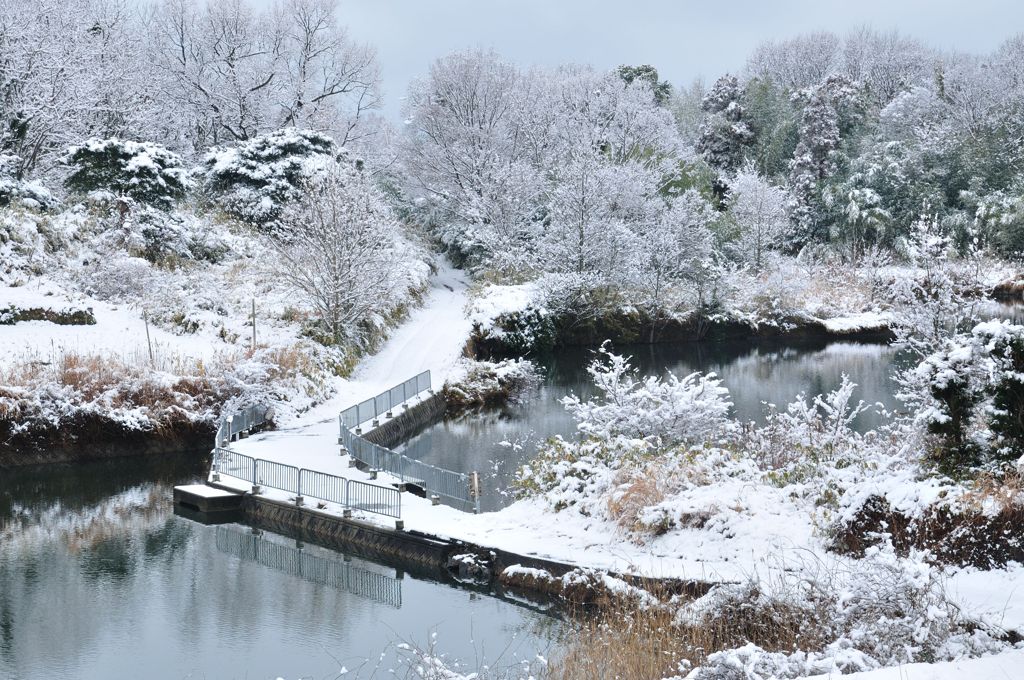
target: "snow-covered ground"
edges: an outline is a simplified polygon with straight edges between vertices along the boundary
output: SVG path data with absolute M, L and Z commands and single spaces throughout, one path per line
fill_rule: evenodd
M 54 311 L 90 309 L 97 321 L 93 325 L 60 325 L 46 321 L 24 321 L 9 325 L 0 324 L 0 367 L 27 360 L 50 359 L 53 354 L 67 353 L 112 355 L 128 360 L 145 359 L 139 363 L 147 363 L 150 343 L 157 361 L 208 359 L 218 352 L 230 350 L 228 345 L 207 335 L 189 334 L 176 335 L 154 324 L 149 324 L 147 341 L 147 325 L 140 310 L 127 304 L 112 304 L 73 293 L 49 279 L 34 279 L 22 287 L 0 286 L 0 310 L 13 306 L 23 309 L 49 309 Z
M 334 397 L 287 422 L 279 423 L 278 429 L 256 435 L 235 444 L 232 448 L 246 455 L 335 474 L 350 473 L 346 463 L 340 466 L 337 443 L 339 413 L 346 408 L 392 387 L 425 370 L 430 370 L 434 389 L 439 389 L 447 379 L 457 374 L 471 327 L 465 313 L 468 283 L 463 273 L 442 260 L 436 274 L 431 277 L 424 304 L 412 312 L 406 322 L 396 329 L 378 352 L 360 362 L 349 379 L 339 379 Z M 294 446 L 301 440 L 302 447 Z
M 850 674 L 837 675 L 833 674 L 811 676 L 806 680 L 830 680 L 841 677 L 845 680 L 1009 680 L 1024 677 L 1024 650 L 1012 650 L 1002 653 L 986 657 L 928 664 L 918 663 Z

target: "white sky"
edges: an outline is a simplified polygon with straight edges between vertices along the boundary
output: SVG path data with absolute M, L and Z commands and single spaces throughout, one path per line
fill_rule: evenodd
M 709 79 L 740 68 L 753 48 L 763 40 L 786 38 L 801 32 L 826 29 L 842 33 L 865 22 L 880 29 L 896 28 L 939 48 L 988 53 L 1014 32 L 1024 31 L 1024 0 L 698 0 L 340 0 L 340 20 L 349 26 L 353 38 L 376 45 L 383 71 L 386 115 L 396 120 L 409 80 L 426 74 L 430 62 L 454 50 L 477 46 L 491 48 L 520 64 L 590 63 L 605 69 L 622 64 L 652 63 L 666 80 L 681 84 L 701 75 Z

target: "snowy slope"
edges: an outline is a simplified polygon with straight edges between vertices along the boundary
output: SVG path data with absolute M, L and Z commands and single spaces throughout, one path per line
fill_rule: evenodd
M 472 327 L 465 314 L 468 282 L 461 271 L 442 261 L 437 272 L 430 280 L 430 286 L 423 305 L 412 312 L 406 322 L 396 329 L 382 348 L 374 355 L 364 358 L 348 381 L 340 378 L 335 397 L 297 417 L 293 422 L 280 423 L 277 430 L 256 435 L 238 443 L 232 447 L 245 455 L 341 474 L 336 442 L 338 434 L 337 416 L 340 411 L 358 402 L 375 395 L 425 370 L 431 370 L 435 390 L 456 372 Z
M 91 308 L 96 320 L 95 325 L 60 325 L 45 321 L 30 321 L 9 325 L 0 325 L 0 367 L 29 358 L 50 357 L 53 353 L 68 352 L 84 354 L 98 353 L 128 359 L 145 358 L 148 364 L 148 346 L 146 328 L 141 311 L 128 305 L 116 305 L 67 293 L 55 283 L 38 278 L 28 285 L 16 287 L 0 286 L 0 309 L 13 305 L 22 308 L 43 308 L 57 311 L 67 308 Z M 217 339 L 199 335 L 175 335 L 150 323 L 149 335 L 158 364 L 163 360 L 209 358 L 217 352 L 230 350 L 230 346 Z

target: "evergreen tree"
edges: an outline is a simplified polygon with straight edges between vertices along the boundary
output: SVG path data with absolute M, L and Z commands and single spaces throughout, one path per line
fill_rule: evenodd
M 157 144 L 117 139 L 94 139 L 68 149 L 65 160 L 71 171 L 65 182 L 68 189 L 84 193 L 94 191 L 106 191 L 163 209 L 169 208 L 174 201 L 184 195 L 185 187 L 185 174 L 180 157 Z
M 631 84 L 635 81 L 647 82 L 650 86 L 654 97 L 659 106 L 665 105 L 670 99 L 672 95 L 672 85 L 667 81 L 660 80 L 657 69 L 650 65 L 633 66 L 623 65 L 616 70 L 618 74 L 627 84 Z
M 299 185 L 318 170 L 331 162 L 335 146 L 332 139 L 316 131 L 285 128 L 250 140 L 232 148 L 214 149 L 205 157 L 206 187 L 229 213 L 242 220 L 271 228 L 288 203 L 300 196 Z
M 743 105 L 743 94 L 737 78 L 731 75 L 725 75 L 717 80 L 702 102 L 702 108 L 706 115 L 701 127 L 696 146 L 697 150 L 710 165 L 724 174 L 732 174 L 741 165 L 745 148 L 753 142 L 754 136 L 745 118 L 745 109 Z

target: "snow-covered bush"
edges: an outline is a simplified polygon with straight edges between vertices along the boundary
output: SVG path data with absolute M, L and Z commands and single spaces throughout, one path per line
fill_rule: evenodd
M 947 342 L 945 348 L 926 357 L 904 380 L 904 386 L 917 390 L 904 396 L 916 407 L 917 419 L 933 434 L 939 436 L 939 442 L 932 454 L 941 471 L 957 477 L 980 463 L 1008 464 L 1014 462 L 1024 454 L 1024 430 L 1019 421 L 1024 405 L 1024 327 L 1004 320 L 983 322 L 975 326 L 969 336 L 963 335 Z
M 186 188 L 186 174 L 178 155 L 155 143 L 130 141 L 116 138 L 102 139 L 93 138 L 80 145 L 69 147 L 64 161 L 71 172 L 64 182 L 69 189 L 84 194 L 94 191 L 109 191 L 119 196 L 163 209 L 169 209 L 174 201 L 182 197 Z
M 131 214 L 116 232 L 128 252 L 139 255 L 156 264 L 174 263 L 179 260 L 203 260 L 216 263 L 222 260 L 230 250 L 230 242 L 225 232 L 189 213 L 179 212 L 166 212 L 145 208 Z
M 14 204 L 29 208 L 47 210 L 52 208 L 56 205 L 56 201 L 50 191 L 37 181 L 27 181 L 19 178 L 18 172 L 21 162 L 19 157 L 6 154 L 0 154 L 0 207 L 4 207 Z
M 871 548 L 862 561 L 848 568 L 786 576 L 774 583 L 756 582 L 718 586 L 703 598 L 684 606 L 676 616 L 681 626 L 718 628 L 749 641 L 741 646 L 714 652 L 686 677 L 690 680 L 763 680 L 831 673 L 842 674 L 918 662 L 930 662 L 986 653 L 1000 646 L 996 641 L 961 618 L 958 607 L 947 598 L 939 572 L 928 564 L 921 552 L 899 558 L 889 546 Z
M 809 400 L 805 394 L 799 395 L 780 412 L 774 405 L 769 405 L 763 426 L 750 429 L 745 440 L 746 450 L 751 453 L 762 467 L 768 470 L 794 472 L 794 466 L 815 468 L 823 464 L 834 464 L 838 459 L 848 463 L 847 457 L 856 453 L 863 443 L 863 436 L 853 428 L 858 416 L 871 408 L 862 401 L 852 403 L 852 395 L 857 386 L 843 373 L 840 387 L 824 395 L 816 395 Z
M 204 162 L 206 188 L 226 211 L 243 221 L 270 227 L 280 217 L 286 206 L 304 195 L 301 185 L 324 167 L 331 165 L 335 149 L 333 140 L 325 135 L 311 130 L 284 128 L 241 143 L 235 147 L 214 149 L 206 155 Z M 350 163 L 346 156 L 344 162 Z
M 554 437 L 541 445 L 533 459 L 517 470 L 513 486 L 519 498 L 543 497 L 551 509 L 556 512 L 574 506 L 581 514 L 590 515 L 604 510 L 601 497 L 611 489 L 617 471 L 628 461 L 645 457 L 649 450 L 642 442 L 625 440 L 605 441 L 568 441 L 560 437 Z
M 585 401 L 574 395 L 564 398 L 563 403 L 576 420 L 578 430 L 585 436 L 607 441 L 619 437 L 644 440 L 657 447 L 683 443 L 700 443 L 718 438 L 731 428 L 728 416 L 731 406 L 728 391 L 714 375 L 691 374 L 681 379 L 670 373 L 666 378 L 651 376 L 640 379 L 626 357 L 616 355 L 605 346 L 600 350 L 601 356 L 590 364 L 587 370 L 601 396 Z
M 77 278 L 84 292 L 100 300 L 130 300 L 148 297 L 159 284 L 159 274 L 150 262 L 142 258 L 123 255 L 106 257 L 98 257 L 79 269 L 77 273 Z
M 627 358 L 615 354 L 603 346 L 601 354 L 588 368 L 600 396 L 586 402 L 575 396 L 565 397 L 563 404 L 576 420 L 581 439 L 569 441 L 557 436 L 540 446 L 534 458 L 517 470 L 516 489 L 520 496 L 543 496 L 555 510 L 575 505 L 583 514 L 606 513 L 609 506 L 622 505 L 621 499 L 606 497 L 616 483 L 621 484 L 620 473 L 630 476 L 631 472 L 646 465 L 656 454 L 666 460 L 673 460 L 688 452 L 688 445 L 705 443 L 730 433 L 734 427 L 727 417 L 731 405 L 727 391 L 715 377 L 694 374 L 680 380 L 674 376 L 637 378 Z M 637 507 L 630 511 L 634 516 L 644 509 Z

